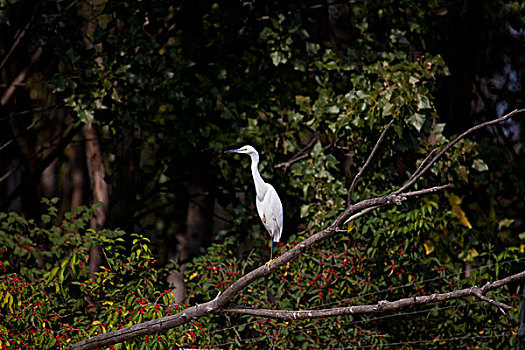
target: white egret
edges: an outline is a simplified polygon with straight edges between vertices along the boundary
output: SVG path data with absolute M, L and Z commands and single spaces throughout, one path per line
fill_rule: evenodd
M 263 224 L 271 237 L 271 249 L 270 260 L 265 264 L 265 268 L 268 269 L 273 257 L 273 243 L 280 241 L 283 225 L 283 209 L 281 201 L 276 191 L 272 185 L 264 182 L 258 170 L 259 156 L 258 152 L 251 145 L 247 145 L 237 149 L 225 151 L 225 153 L 235 153 L 246 154 L 251 157 L 251 170 L 255 186 L 256 194 L 256 205 L 258 213 Z

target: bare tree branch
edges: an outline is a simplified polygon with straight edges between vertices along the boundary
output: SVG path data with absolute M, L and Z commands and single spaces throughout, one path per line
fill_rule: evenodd
M 449 188 L 454 187 L 453 184 L 446 184 L 444 185 L 436 186 L 434 187 L 420 190 L 408 192 L 404 193 L 403 195 L 407 197 L 411 197 L 423 195 L 436 192 L 445 189 Z
M 377 150 L 380 144 L 384 138 L 387 132 L 393 123 L 395 119 L 392 119 L 385 128 L 379 137 L 377 141 L 365 163 L 361 168 L 354 178 L 349 189 L 348 194 L 347 201 L 347 205 L 350 205 L 352 200 L 352 194 L 357 181 L 364 172 L 368 166 Z
M 476 287 L 475 289 L 474 287 L 472 294 L 477 298 L 482 301 L 488 302 L 489 303 L 495 306 L 510 320 L 510 318 L 506 312 L 505 310 L 509 310 L 513 308 L 512 307 L 506 304 L 498 302 L 483 295 L 481 291 L 481 289 Z
M 381 197 L 364 200 L 352 205 L 348 203 L 346 208 L 329 227 L 312 235 L 290 249 L 280 256 L 270 262 L 269 269 L 261 266 L 243 276 L 229 286 L 223 293 L 219 293 L 213 300 L 200 305 L 193 306 L 176 314 L 153 320 L 114 331 L 98 335 L 68 346 L 68 349 L 92 349 L 104 347 L 140 336 L 157 333 L 186 323 L 212 313 L 224 313 L 235 309 L 235 307 L 225 307 L 229 302 L 242 289 L 261 277 L 265 276 L 299 256 L 307 249 L 312 247 L 333 236 L 348 222 L 363 216 L 384 205 L 399 204 L 408 198 L 434 192 L 448 188 L 453 185 L 448 184 L 411 192 L 403 192 L 428 170 L 444 153 L 460 140 L 476 130 L 508 119 L 512 116 L 525 110 L 515 110 L 504 117 L 472 127 L 448 144 L 421 169 L 416 170 L 415 176 L 399 189 L 391 194 Z M 525 271 L 491 283 L 480 288 L 472 287 L 446 293 L 436 293 L 431 295 L 412 298 L 406 298 L 391 302 L 383 301 L 373 305 L 365 305 L 331 309 L 325 310 L 326 315 L 318 317 L 332 316 L 331 313 L 342 312 L 349 314 L 372 312 L 383 312 L 416 305 L 471 296 L 492 304 L 503 310 L 508 306 L 491 300 L 483 296 L 488 292 L 513 282 L 525 279 Z M 312 315 L 298 316 L 298 311 L 282 311 L 289 317 L 293 315 L 311 319 Z M 244 307 L 236 307 L 239 313 L 248 313 L 251 309 Z M 272 312 L 272 310 L 262 310 L 257 312 Z M 276 317 L 272 315 L 264 317 Z M 340 309 L 345 311 L 336 311 Z
M 405 298 L 393 301 L 382 300 L 375 304 L 310 310 L 278 310 L 254 308 L 240 305 L 234 305 L 220 309 L 219 313 L 233 313 L 263 317 L 290 321 L 297 320 L 339 316 L 388 312 L 424 304 L 428 304 L 468 297 L 474 297 L 497 307 L 508 317 L 504 310 L 511 310 L 511 306 L 495 301 L 485 296 L 488 291 L 504 286 L 516 281 L 525 280 L 525 270 L 519 273 L 491 283 L 490 282 L 481 288 L 476 286 L 471 287 L 444 293 L 436 293 L 429 295 Z
M 317 133 L 303 149 L 302 149 L 289 160 L 285 162 L 280 163 L 274 166 L 274 168 L 284 167 L 285 171 L 289 168 L 288 167 L 295 163 L 308 157 L 310 153 L 304 153 L 308 150 L 317 142 L 319 142 L 319 137 L 318 139 Z M 322 147 L 325 150 L 329 149 L 335 146 L 340 139 L 341 138 L 336 138 L 334 141 Z
M 0 151 L 1 151 L 15 141 L 20 137 L 22 136 L 31 129 L 39 123 L 44 117 L 43 115 L 42 117 L 38 118 L 25 128 L 22 132 L 15 134 L 13 138 L 12 138 L 2 145 L 0 147 Z M 0 182 L 2 181 L 1 179 Z
M 224 294 L 207 303 L 191 307 L 177 314 L 149 321 L 107 333 L 101 334 L 69 346 L 68 349 L 94 349 L 117 343 L 137 337 L 155 333 L 178 326 L 211 313 L 234 313 L 292 321 L 297 320 L 352 315 L 389 312 L 410 307 L 468 297 L 473 297 L 496 306 L 506 315 L 505 310 L 510 310 L 511 306 L 495 301 L 484 296 L 488 292 L 517 281 L 525 280 L 525 271 L 496 281 L 488 283 L 481 288 L 476 286 L 444 293 L 436 293 L 426 296 L 420 296 L 390 301 L 385 300 L 369 305 L 360 305 L 327 309 L 299 311 L 260 309 L 237 305 L 233 305 L 229 307 L 219 307 L 219 299 L 224 298 Z M 260 266 L 259 270 L 264 269 Z
M 424 166 L 426 165 L 428 161 L 434 154 L 437 150 L 435 147 L 423 160 L 416 171 L 415 171 L 409 179 L 410 180 L 412 180 L 414 178 L 419 177 L 419 175 Z
M 30 183 L 39 177 L 44 170 L 58 157 L 62 154 L 64 150 L 71 142 L 73 138 L 78 132 L 82 126 L 75 126 L 70 128 L 69 128 L 67 132 L 56 147 L 46 156 L 42 160 L 38 162 L 36 168 L 32 174 L 31 174 L 24 180 L 4 199 L 0 201 L 0 205 L 5 205 L 5 204 L 21 195 L 27 188 L 29 183 Z M 3 176 L 0 182 L 5 180 L 9 176 Z
M 33 64 L 37 62 L 41 55 L 42 51 L 42 47 L 38 47 L 34 54 L 32 55 L 30 63 L 21 71 L 6 90 L 4 94 L 0 100 L 0 105 L 5 106 L 11 98 L 15 91 L 17 86 L 24 81 L 28 73 L 30 68 Z
M 473 132 L 481 128 L 507 120 L 517 114 L 525 112 L 524 108 L 519 110 L 515 110 L 500 118 L 485 122 L 472 127 L 467 130 L 450 142 L 437 154 L 420 170 L 416 171 L 417 175 L 410 178 L 408 182 L 392 193 L 391 195 L 401 195 L 403 191 L 412 185 L 432 167 L 448 150 L 462 139 Z M 378 199 L 379 198 L 364 200 L 354 204 L 349 204 L 336 220 L 333 225 L 338 226 L 345 223 L 352 214 L 365 208 L 367 204 Z M 434 150 L 429 153 L 433 154 Z M 430 157 L 426 156 L 425 160 Z M 379 197 L 382 198 L 389 196 Z
M 432 159 L 419 173 L 417 176 L 412 176 L 410 180 L 404 185 L 393 193 L 399 193 L 403 191 L 414 183 L 435 164 L 440 157 L 452 147 L 464 138 L 475 131 L 488 126 L 502 122 L 509 119 L 515 115 L 521 113 L 525 112 L 525 109 L 521 109 L 519 110 L 515 110 L 500 118 L 488 121 L 477 125 L 469 129 L 458 136 L 454 140 L 449 143 L 436 155 Z
M 22 30 L 17 31 L 16 36 L 16 38 L 13 43 L 9 50 L 2 60 L 0 64 L 0 70 L 2 69 L 12 54 L 15 49 L 19 44 L 21 40 L 25 35 L 34 19 L 34 15 L 33 14 L 27 23 Z
M 14 117 L 20 116 L 32 113 L 46 111 L 46 110 L 55 109 L 63 106 L 63 104 L 55 104 L 41 107 L 37 107 L 22 111 L 14 113 L 14 112 L 9 114 L 8 116 L 0 117 L 0 121 L 2 121 L 13 118 Z
M 286 171 L 288 167 L 294 163 L 299 161 L 307 157 L 308 157 L 308 153 L 304 153 L 309 149 L 317 142 L 318 142 L 318 138 L 317 135 L 314 135 L 307 145 L 296 154 L 289 160 L 285 162 L 280 163 L 274 166 L 274 168 L 284 167 Z
M 363 214 L 363 215 L 356 216 L 357 214 L 351 216 L 344 221 L 342 225 L 346 225 L 347 223 L 356 219 L 359 217 L 364 216 L 363 212 L 367 213 L 380 207 L 387 205 L 394 204 L 399 205 L 408 198 L 427 194 L 432 193 L 453 187 L 453 184 L 444 184 L 446 185 L 437 186 L 430 188 L 405 193 L 397 195 L 396 194 L 392 194 L 381 197 L 361 201 L 353 206 L 353 212 L 358 211 L 358 214 Z
M 1 183 L 6 179 L 16 172 L 16 171 L 20 169 L 21 165 L 19 164 L 13 168 L 9 170 L 4 174 L 1 176 L 0 177 L 0 183 Z

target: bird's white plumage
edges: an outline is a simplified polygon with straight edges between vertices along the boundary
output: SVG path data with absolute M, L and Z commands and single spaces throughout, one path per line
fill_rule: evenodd
M 275 243 L 279 242 L 281 237 L 283 222 L 283 210 L 281 201 L 274 187 L 270 184 L 266 184 L 268 188 L 261 200 L 257 195 L 256 204 L 257 210 L 263 224 Z
M 279 242 L 281 237 L 283 225 L 283 209 L 281 201 L 274 187 L 263 180 L 258 170 L 259 154 L 252 146 L 247 145 L 238 149 L 226 151 L 230 153 L 241 153 L 248 154 L 251 158 L 251 169 L 256 191 L 256 205 L 259 216 L 269 234 L 274 242 Z

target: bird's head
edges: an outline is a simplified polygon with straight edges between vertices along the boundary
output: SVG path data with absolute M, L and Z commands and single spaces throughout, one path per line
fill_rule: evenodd
M 249 145 L 246 145 L 237 149 L 229 150 L 228 150 L 223 153 L 236 153 L 247 154 L 251 156 L 253 155 L 257 155 L 258 157 L 258 153 L 255 149 L 255 148 Z

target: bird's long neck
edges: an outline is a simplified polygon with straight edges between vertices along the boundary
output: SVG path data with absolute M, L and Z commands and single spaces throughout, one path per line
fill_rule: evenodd
M 258 154 L 252 154 L 251 157 L 251 168 L 252 174 L 254 181 L 257 197 L 261 198 L 264 197 L 265 187 L 266 189 L 266 184 L 262 178 L 259 172 L 258 168 L 259 158 Z

